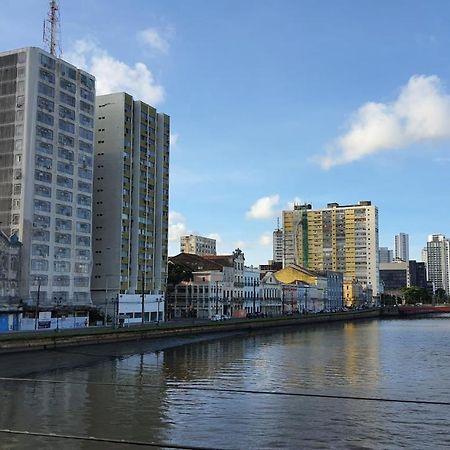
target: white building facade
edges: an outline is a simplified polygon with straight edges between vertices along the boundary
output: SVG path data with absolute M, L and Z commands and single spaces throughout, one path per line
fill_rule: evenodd
M 256 314 L 261 312 L 260 291 L 260 272 L 259 268 L 251 267 L 244 266 L 244 307 L 246 314 Z
M 429 235 L 428 238 L 426 253 L 427 259 L 427 279 L 433 283 L 433 290 L 444 289 L 448 295 L 450 292 L 450 242 L 444 235 L 437 234 L 433 235 Z
M 95 96 L 95 80 L 93 76 L 38 48 L 29 47 L 0 54 L 0 151 L 2 162 L 0 166 L 0 227 L 7 235 L 16 234 L 22 244 L 20 295 L 24 300 L 37 299 L 38 295 L 41 304 L 90 304 L 90 277 L 92 258 L 91 249 L 94 104 Z
M 116 93 L 96 97 L 95 165 L 94 174 L 93 243 L 92 298 L 97 305 L 111 304 L 119 294 L 137 294 L 143 291 L 147 294 L 160 294 L 166 290 L 167 269 L 168 221 L 169 175 L 169 140 L 170 118 L 149 105 L 137 100 L 127 93 Z

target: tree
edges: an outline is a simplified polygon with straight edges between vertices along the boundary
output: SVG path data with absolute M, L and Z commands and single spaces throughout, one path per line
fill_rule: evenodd
M 178 284 L 182 281 L 188 281 L 192 280 L 193 276 L 192 275 L 192 271 L 183 266 L 175 263 L 169 262 L 168 267 L 168 281 L 167 281 L 169 285 L 174 285 Z
M 427 291 L 423 288 L 413 286 L 413 287 L 404 288 L 402 289 L 402 293 L 407 304 L 425 303 L 429 300 L 429 296 Z
M 434 294 L 437 301 L 440 302 L 446 302 L 447 298 L 447 296 L 445 290 L 441 288 L 437 288 Z

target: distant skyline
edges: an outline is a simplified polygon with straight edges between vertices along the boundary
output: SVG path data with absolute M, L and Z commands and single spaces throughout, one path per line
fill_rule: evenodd
M 310 202 L 318 209 L 329 203 L 351 204 L 370 199 L 379 209 L 380 246 L 394 247 L 394 236 L 400 232 L 409 234 L 410 258 L 419 260 L 429 234 L 450 234 L 450 191 L 446 182 L 450 164 L 450 61 L 448 57 L 450 3 L 443 0 L 362 2 L 355 0 L 326 2 L 269 0 L 185 1 L 60 1 L 62 57 L 88 70 L 96 75 L 98 93 L 125 91 L 171 115 L 170 255 L 179 253 L 179 235 L 192 233 L 217 238 L 217 253 L 231 253 L 236 246 L 244 250 L 247 264 L 261 264 L 272 258 L 272 233 L 282 210 L 297 202 Z M 3 0 L 0 21 L 1 51 L 28 46 L 42 46 L 42 22 L 48 10 L 48 0 Z

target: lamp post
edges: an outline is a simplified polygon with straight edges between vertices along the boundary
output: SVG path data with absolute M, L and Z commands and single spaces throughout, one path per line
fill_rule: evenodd
M 253 313 L 254 314 L 256 314 L 256 283 L 257 281 L 255 277 L 253 280 Z
M 216 287 L 215 293 L 216 303 L 215 301 L 216 305 L 216 316 L 218 313 L 218 300 L 219 302 L 218 297 L 218 280 L 215 281 Z
M 40 279 L 39 277 L 38 282 L 38 286 L 36 303 L 35 318 L 35 330 L 39 329 L 38 328 L 38 323 L 39 309 L 40 291 L 41 286 Z

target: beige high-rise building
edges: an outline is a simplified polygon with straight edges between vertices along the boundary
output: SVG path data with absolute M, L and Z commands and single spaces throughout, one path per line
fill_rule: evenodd
M 135 100 L 128 93 L 115 93 L 96 97 L 96 113 L 93 224 L 93 252 L 94 262 L 91 287 L 93 300 L 98 304 L 108 303 L 118 295 L 140 293 L 143 285 L 145 293 L 158 294 L 165 291 L 167 275 L 169 169 L 169 116 L 157 112 L 155 108 L 141 101 Z
M 283 212 L 283 250 L 284 254 L 283 263 L 285 267 L 290 264 L 296 264 L 312 270 L 329 270 L 343 272 L 345 280 L 357 280 L 364 286 L 373 290 L 373 295 L 377 296 L 379 292 L 378 253 L 378 209 L 368 201 L 362 201 L 355 205 L 340 205 L 336 203 L 329 203 L 326 208 L 314 210 L 310 204 L 295 205 L 293 210 Z
M 191 235 L 182 236 L 180 239 L 180 249 L 181 253 L 185 253 L 194 254 L 201 256 L 212 255 L 216 255 L 216 241 L 215 239 L 191 234 Z

